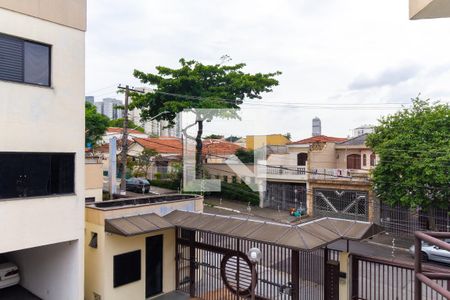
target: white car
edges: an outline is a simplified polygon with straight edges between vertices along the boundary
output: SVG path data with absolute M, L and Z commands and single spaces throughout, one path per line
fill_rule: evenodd
M 15 285 L 19 283 L 20 282 L 20 278 L 19 269 L 14 263 L 6 261 L 3 261 L 1 257 L 0 258 L 0 289 L 1 289 Z
M 428 244 L 427 242 L 422 241 L 422 247 L 421 251 L 422 261 L 426 262 L 427 261 L 434 261 L 442 263 L 450 264 L 450 251 L 445 250 L 441 249 L 437 246 Z M 415 250 L 415 249 L 414 245 L 409 248 L 409 253 L 414 256 Z M 450 244 L 450 239 L 447 239 L 444 241 Z

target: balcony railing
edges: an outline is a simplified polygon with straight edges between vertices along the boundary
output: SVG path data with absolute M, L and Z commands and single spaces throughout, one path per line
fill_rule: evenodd
M 340 169 L 317 168 L 312 168 L 309 174 L 309 179 L 330 180 L 339 180 L 360 181 L 369 181 L 369 172 L 365 170 Z
M 291 178 L 306 179 L 306 167 L 304 166 L 294 166 L 280 165 L 274 166 L 276 165 L 267 166 L 266 172 L 267 176 L 267 177 L 286 178 Z

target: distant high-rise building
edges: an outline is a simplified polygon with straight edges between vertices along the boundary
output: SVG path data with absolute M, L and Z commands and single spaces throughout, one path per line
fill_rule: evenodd
M 103 102 L 94 102 L 94 104 L 96 108 L 97 113 L 103 114 Z
M 85 101 L 90 103 L 93 104 L 94 104 L 95 99 L 94 96 L 85 96 Z
M 122 109 L 116 107 L 123 105 L 122 101 L 112 98 L 104 98 L 103 101 L 103 109 L 102 113 L 106 116 L 112 120 L 115 120 L 123 117 Z
M 321 135 L 321 120 L 317 117 L 315 117 L 312 121 L 312 136 L 317 136 Z

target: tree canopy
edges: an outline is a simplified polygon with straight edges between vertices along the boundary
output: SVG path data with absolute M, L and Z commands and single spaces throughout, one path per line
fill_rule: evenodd
M 450 192 L 450 109 L 448 104 L 431 104 L 428 100 L 424 101 L 417 98 L 413 100 L 412 107 L 380 119 L 380 125 L 376 127 L 374 132 L 368 136 L 367 143 L 377 154 L 380 159 L 373 172 L 374 187 L 377 195 L 381 200 L 390 204 L 399 204 L 411 207 L 419 207 L 425 210 L 439 207 L 447 209 L 449 206 Z
M 118 127 L 123 128 L 124 120 L 123 118 L 119 118 L 119 119 L 109 121 L 109 126 L 112 127 Z M 134 123 L 133 121 L 129 120 L 128 121 L 128 129 L 134 129 L 139 131 L 143 133 L 145 132 L 144 128 Z
M 240 139 L 241 139 L 241 137 L 232 135 L 228 136 L 230 137 L 225 138 L 226 141 L 231 142 L 235 142 Z
M 138 70 L 134 70 L 134 76 L 139 79 L 142 83 L 151 85 L 153 90 L 144 94 L 132 93 L 132 107 L 141 108 L 141 119 L 146 120 L 156 116 L 157 120 L 167 120 L 173 125 L 177 114 L 185 109 L 189 109 L 194 112 L 198 109 L 238 109 L 245 99 L 262 99 L 261 93 L 271 92 L 273 87 L 278 85 L 278 80 L 274 79 L 281 72 L 250 74 L 243 71 L 245 64 L 227 65 L 221 64 L 207 65 L 194 60 L 186 60 L 181 58 L 179 68 L 171 68 L 163 66 L 156 67 L 156 73 L 147 73 Z M 197 178 L 202 175 L 201 167 L 202 161 L 201 157 L 203 126 L 204 117 L 197 117 L 196 122 L 197 127 L 196 146 L 196 172 Z
M 105 132 L 109 125 L 109 118 L 99 113 L 98 114 L 94 105 L 88 102 L 85 102 L 85 141 L 86 145 L 89 144 L 95 145 L 101 138 Z
M 222 135 L 215 134 L 211 134 L 209 135 L 204 137 L 204 139 L 221 139 L 225 137 Z
M 236 150 L 235 155 L 239 158 L 242 163 L 254 163 L 254 151 L 250 150 L 246 150 L 246 149 L 241 148 Z

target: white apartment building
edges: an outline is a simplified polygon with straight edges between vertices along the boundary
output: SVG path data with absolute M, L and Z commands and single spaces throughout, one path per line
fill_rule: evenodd
M 0 0 L 0 129 L 0 227 L 0 255 L 18 266 L 21 279 L 17 289 L 27 290 L 39 298 L 49 300 L 83 300 L 83 280 L 84 268 L 83 251 L 84 221 L 84 104 L 86 0 Z M 19 296 L 7 298 L 8 289 L 0 289 L 0 299 L 25 299 Z

